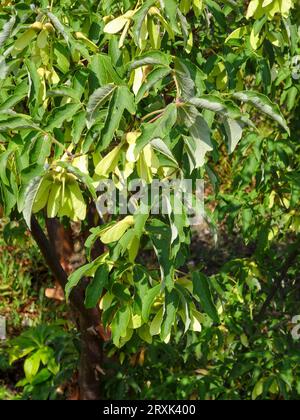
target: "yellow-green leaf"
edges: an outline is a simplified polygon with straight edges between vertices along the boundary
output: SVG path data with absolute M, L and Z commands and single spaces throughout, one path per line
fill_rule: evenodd
M 128 216 L 119 222 L 114 226 L 100 235 L 100 239 L 104 244 L 108 244 L 120 240 L 121 238 L 130 227 L 134 224 L 134 220 L 133 216 Z

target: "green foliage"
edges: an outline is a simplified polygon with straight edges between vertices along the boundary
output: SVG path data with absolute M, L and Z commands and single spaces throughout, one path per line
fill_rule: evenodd
M 23 218 L 30 229 L 32 213 L 42 219 L 58 217 L 66 223 L 81 222 L 82 232 L 88 229 L 87 212 L 100 195 L 96 188 L 101 180 L 112 180 L 119 192 L 123 191 L 125 182 L 138 178 L 150 185 L 155 180 L 205 179 L 207 187 L 205 217 L 214 233 L 223 223 L 233 232 L 241 232 L 244 242 L 255 250 L 250 259 L 233 259 L 218 273 L 204 273 L 202 264 L 189 264 L 191 244 L 194 236 L 184 203 L 173 192 L 167 204 L 168 215 L 152 215 L 153 201 L 147 210 L 138 202 L 133 215 L 123 217 L 119 206 L 116 216 L 99 218 L 86 243 L 87 263 L 71 275 L 66 290 L 68 297 L 84 276 L 90 278 L 85 301 L 89 308 L 100 304 L 103 326 L 111 330 L 114 345 L 119 348 L 135 343 L 169 342 L 180 329 L 202 347 L 203 367 L 215 361 L 215 389 L 211 391 L 211 377 L 206 373 L 208 389 L 197 388 L 202 398 L 251 398 L 294 395 L 295 379 L 289 376 L 294 367 L 292 355 L 288 366 L 271 364 L 267 353 L 259 360 L 263 346 L 276 354 L 276 338 L 271 331 L 267 340 L 262 331 L 255 337 L 255 315 L 272 289 L 274 280 L 282 276 L 293 291 L 295 286 L 288 272 L 297 262 L 295 257 L 282 274 L 282 261 L 290 262 L 289 244 L 299 239 L 299 121 L 299 70 L 295 65 L 299 50 L 299 14 L 295 0 L 261 1 L 170 0 L 80 2 L 54 1 L 4 3 L 0 10 L 0 199 L 6 216 L 19 220 Z M 236 390 L 234 381 L 222 390 L 219 381 L 232 373 L 222 371 L 225 363 L 249 366 L 244 360 L 256 360 L 257 369 L 253 374 L 245 392 Z M 92 252 L 97 241 L 105 245 L 105 252 L 95 259 Z M 288 307 L 276 303 L 284 312 L 297 311 L 290 296 Z M 226 345 L 213 348 L 215 337 Z M 241 350 L 253 344 L 255 354 Z M 248 370 L 238 386 L 242 389 L 248 374 Z M 179 217 L 175 210 L 179 207 L 183 210 Z M 156 201 L 164 199 L 162 191 Z M 278 342 L 286 343 L 281 335 Z
M 297 313 L 298 300 L 294 298 L 295 290 L 286 290 L 285 300 L 277 303 L 277 313 L 270 316 L 267 323 L 260 323 L 253 318 L 253 311 L 260 306 L 265 297 L 263 291 L 266 280 L 266 272 L 262 272 L 256 262 L 248 258 L 233 260 L 222 267 L 216 275 L 211 276 L 211 291 L 216 300 L 220 319 L 220 326 L 212 325 L 211 319 L 207 316 L 201 315 L 202 332 L 188 332 L 184 337 L 184 329 L 180 327 L 168 345 L 155 340 L 152 345 L 140 346 L 137 341 L 129 343 L 118 354 L 122 367 L 113 362 L 109 363 L 107 367 L 115 370 L 115 374 L 105 380 L 105 385 L 107 398 L 116 399 L 151 399 L 155 400 L 182 399 L 221 400 L 244 400 L 261 399 L 266 400 L 299 399 L 299 342 L 292 339 L 291 330 L 292 326 L 289 314 Z M 299 264 L 289 271 L 288 281 L 292 281 L 299 268 Z M 116 350 L 111 348 L 110 352 L 114 354 Z M 283 253 L 290 251 L 285 249 Z
M 71 335 L 66 332 L 58 325 L 40 325 L 35 328 L 31 328 L 9 343 L 7 352 L 9 356 L 9 362 L 12 364 L 20 360 L 24 360 L 24 373 L 25 377 L 16 384 L 16 387 L 23 388 L 22 399 L 46 400 L 60 399 L 58 387 L 70 380 L 77 365 L 78 358 L 78 354 Z

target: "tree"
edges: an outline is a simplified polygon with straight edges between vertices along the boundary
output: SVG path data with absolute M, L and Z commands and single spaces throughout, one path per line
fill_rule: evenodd
M 32 5 L 30 1 L 5 3 L 1 6 L 0 59 L 0 157 L 1 201 L 6 216 L 26 223 L 57 280 L 66 293 L 78 324 L 82 343 L 80 378 L 82 399 L 99 399 L 101 389 L 97 380 L 97 371 L 103 357 L 101 343 L 107 332 L 111 333 L 114 345 L 121 348 L 134 337 L 150 343 L 155 336 L 168 343 L 173 329 L 182 321 L 186 330 L 201 331 L 199 305 L 215 324 L 220 323 L 219 314 L 213 301 L 210 280 L 201 271 L 187 272 L 185 268 L 193 230 L 187 208 L 174 185 L 184 188 L 183 180 L 192 179 L 191 203 L 195 198 L 196 180 L 204 178 L 218 189 L 217 164 L 220 154 L 230 161 L 242 139 L 251 134 L 256 142 L 261 132 L 271 127 L 278 139 L 289 139 L 290 131 L 286 119 L 276 103 L 279 89 L 284 85 L 281 103 L 291 111 L 299 97 L 295 79 L 287 72 L 281 58 L 283 50 L 290 64 L 298 49 L 297 28 L 290 18 L 294 1 L 241 1 L 185 0 L 109 1 L 95 2 L 42 0 Z M 145 187 L 159 181 L 173 181 L 169 196 L 159 189 L 148 203 L 131 198 L 132 213 L 125 215 L 119 199 L 113 215 L 103 214 L 101 204 L 105 203 L 106 193 L 98 187 L 110 179 L 119 197 L 126 189 L 126 183 L 135 179 L 142 180 Z M 74 271 L 74 232 L 79 230 L 76 240 L 85 246 L 85 262 Z M 239 201 L 244 229 L 251 224 L 252 211 L 244 195 Z M 237 217 L 229 205 L 220 209 L 221 217 Z M 270 207 L 277 200 L 285 199 L 276 190 L 270 194 Z M 152 214 L 160 202 L 165 206 L 164 214 Z M 144 251 L 152 264 L 147 264 L 139 257 Z M 245 194 L 241 184 L 246 179 L 242 176 L 237 192 Z M 224 194 L 218 197 L 223 204 L 229 198 Z

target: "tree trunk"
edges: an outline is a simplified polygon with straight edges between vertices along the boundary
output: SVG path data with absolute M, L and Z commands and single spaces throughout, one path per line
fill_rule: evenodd
M 102 348 L 102 343 L 99 336 L 93 328 L 91 330 L 89 323 L 84 317 L 80 316 L 79 325 L 81 337 L 81 353 L 79 371 L 80 400 L 100 400 L 101 398 L 100 376 L 101 372 L 101 363 L 103 359 Z
M 101 331 L 100 324 L 101 315 L 98 308 L 92 309 L 86 309 L 84 305 L 85 290 L 87 282 L 85 279 L 79 286 L 72 291 L 70 298 L 71 308 L 79 330 L 81 339 L 81 356 L 79 368 L 79 376 L 80 400 L 101 400 L 101 395 L 100 378 L 101 366 L 103 358 L 102 347 L 103 341 L 98 331 Z M 34 217 L 32 219 L 32 234 L 40 249 L 47 263 L 59 284 L 64 289 L 71 270 L 70 262 L 75 253 L 71 235 L 63 227 L 57 219 L 48 219 L 46 222 L 49 240 Z

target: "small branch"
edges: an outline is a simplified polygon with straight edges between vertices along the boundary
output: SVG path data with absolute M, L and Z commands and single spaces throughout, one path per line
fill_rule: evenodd
M 158 115 L 149 121 L 147 122 L 150 124 L 154 123 L 154 122 L 160 118 L 162 118 L 160 117 L 164 114 L 160 114 Z
M 47 264 L 61 286 L 63 289 L 66 286 L 68 278 L 66 273 L 63 269 L 59 261 L 56 253 L 44 232 L 37 221 L 35 217 L 32 217 L 31 224 L 31 232 L 33 237 L 37 244 L 45 259 Z
M 175 83 L 176 91 L 176 100 L 180 100 L 179 99 L 181 95 L 180 94 L 180 88 L 176 74 L 175 70 L 173 74 L 173 79 Z
M 142 123 L 143 122 L 149 118 L 155 115 L 163 113 L 165 110 L 165 108 L 161 109 L 160 109 L 152 112 L 148 114 L 141 118 Z

